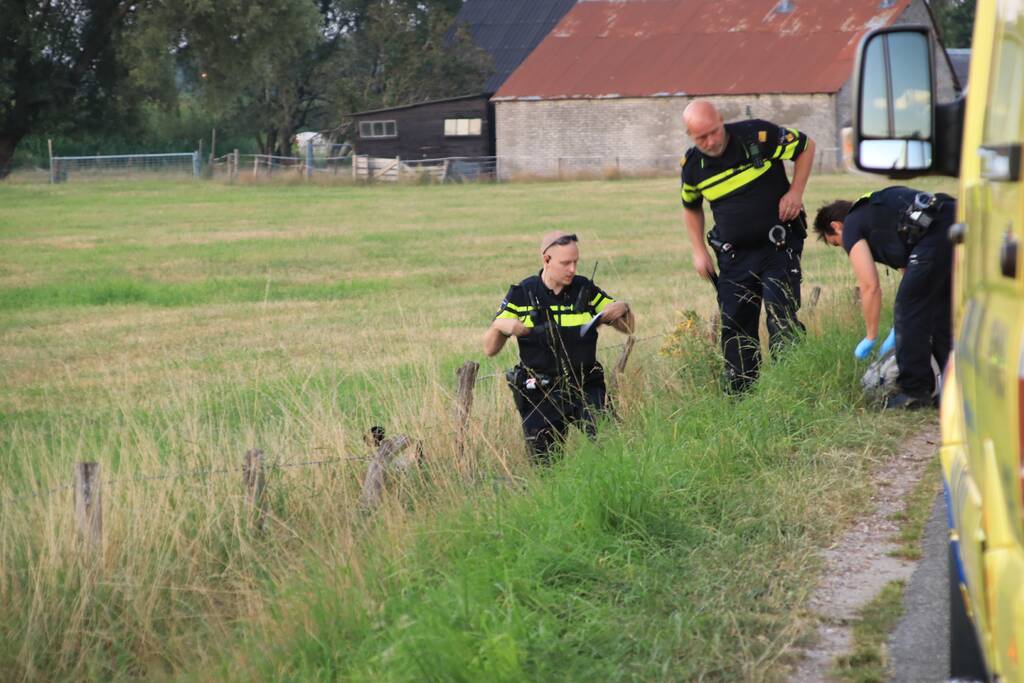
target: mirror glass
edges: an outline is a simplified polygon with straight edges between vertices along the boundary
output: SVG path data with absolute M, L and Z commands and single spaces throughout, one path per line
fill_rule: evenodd
M 888 36 L 889 56 L 892 67 L 892 82 L 894 134 L 886 137 L 927 139 L 932 136 L 931 123 L 932 118 L 931 103 L 931 71 L 928 38 L 923 34 L 915 32 L 892 33 Z
M 861 140 L 858 150 L 859 164 L 866 169 L 881 170 L 926 170 L 930 168 L 932 163 L 932 147 L 931 142 L 924 140 Z
M 860 133 L 863 137 L 889 138 L 889 112 L 887 96 L 888 88 L 887 70 L 885 65 L 884 46 L 885 35 L 873 37 L 864 50 L 862 61 L 863 65 L 861 91 L 861 106 L 859 119 Z
M 931 62 L 927 35 L 916 31 L 903 31 L 874 35 L 865 47 L 862 59 L 862 79 L 860 91 L 859 132 L 862 137 L 893 139 L 901 138 L 926 139 L 932 137 L 931 84 Z

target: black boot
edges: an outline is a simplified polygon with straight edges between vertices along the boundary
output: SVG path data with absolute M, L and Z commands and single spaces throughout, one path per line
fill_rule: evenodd
M 886 398 L 882 407 L 883 410 L 916 410 L 931 407 L 933 403 L 931 396 L 919 396 L 900 392 Z

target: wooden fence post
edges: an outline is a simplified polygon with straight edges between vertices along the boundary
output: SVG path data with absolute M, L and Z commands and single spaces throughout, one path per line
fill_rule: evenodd
M 240 154 L 239 149 L 235 148 L 233 152 L 232 177 L 233 179 L 237 179 L 239 175 L 240 159 Z
M 618 383 L 619 377 L 624 371 L 636 342 L 634 335 L 629 335 L 627 338 L 620 356 L 612 370 L 610 380 L 611 388 L 614 390 Z
M 467 436 L 469 418 L 473 400 L 473 392 L 480 365 L 473 361 L 467 361 L 456 372 L 458 379 L 458 386 L 455 410 L 456 434 L 456 450 L 459 467 L 464 474 L 470 470 L 467 460 Z
M 265 501 L 265 489 L 266 485 L 263 467 L 263 452 L 259 449 L 251 449 L 244 455 L 243 472 L 243 481 L 245 488 L 246 503 L 248 508 L 252 510 L 250 520 L 254 521 L 257 529 L 262 531 L 264 527 L 266 514 Z
M 100 475 L 100 464 L 95 462 L 79 462 L 74 466 L 75 513 L 76 525 L 79 537 L 90 552 L 97 553 L 101 551 L 102 545 L 102 501 Z
M 810 308 L 815 308 L 819 300 L 821 293 L 821 287 L 816 285 L 811 291 L 809 299 L 809 304 Z

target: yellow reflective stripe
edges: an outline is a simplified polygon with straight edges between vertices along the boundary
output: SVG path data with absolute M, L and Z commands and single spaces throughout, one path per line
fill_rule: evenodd
M 552 316 L 555 323 L 561 327 L 576 327 L 581 326 L 590 321 L 594 317 L 588 312 L 583 313 L 569 313 Z
M 740 173 L 708 190 L 704 191 L 704 196 L 710 201 L 714 201 L 721 198 L 755 180 L 772 168 L 772 163 L 767 163 L 759 167 L 750 167 Z
M 791 128 L 785 128 L 784 130 L 793 135 L 794 139 L 792 143 L 777 145 L 774 153 L 771 158 L 776 159 L 791 160 L 795 154 L 800 142 L 800 134 L 798 130 Z
M 533 310 L 533 306 L 520 306 L 510 303 L 506 303 L 505 307 L 510 310 L 520 313 L 527 313 Z
M 508 310 L 502 310 L 494 319 L 522 319 L 521 316 L 517 315 L 513 312 Z
M 681 197 L 684 202 L 694 202 L 700 199 L 701 195 L 695 186 L 687 184 L 683 184 L 681 192 Z
M 710 177 L 697 184 L 697 189 L 702 190 L 739 172 L 750 166 L 749 164 L 745 164 L 735 167 L 734 167 Z
M 595 313 L 599 313 L 607 306 L 615 301 L 613 298 L 598 294 L 589 304 L 594 308 Z
M 858 198 L 858 200 L 868 199 L 872 196 L 873 192 L 874 191 L 870 191 L 865 193 Z

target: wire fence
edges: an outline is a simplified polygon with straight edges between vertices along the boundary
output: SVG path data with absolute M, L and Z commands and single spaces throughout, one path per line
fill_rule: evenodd
M 201 167 L 198 151 L 184 153 L 103 155 L 83 156 L 53 156 L 50 160 L 50 183 L 66 182 L 71 178 L 79 175 L 102 176 L 135 176 L 151 174 L 174 174 L 199 177 Z
M 285 177 L 316 178 L 335 178 L 357 182 L 437 182 L 512 181 L 522 179 L 579 179 L 658 176 L 678 174 L 680 156 L 676 154 L 644 155 L 565 155 L 561 156 L 523 155 L 424 158 L 380 157 L 356 154 L 329 156 L 316 153 L 310 142 L 302 154 L 291 156 L 264 154 L 240 154 L 238 150 L 204 160 L 198 152 L 158 154 L 142 154 L 51 157 L 49 177 L 51 183 L 66 182 L 74 178 L 97 177 L 142 177 L 160 174 L 237 179 L 244 175 L 254 178 Z M 842 166 L 838 147 L 816 149 L 813 170 L 823 172 L 840 170 Z

